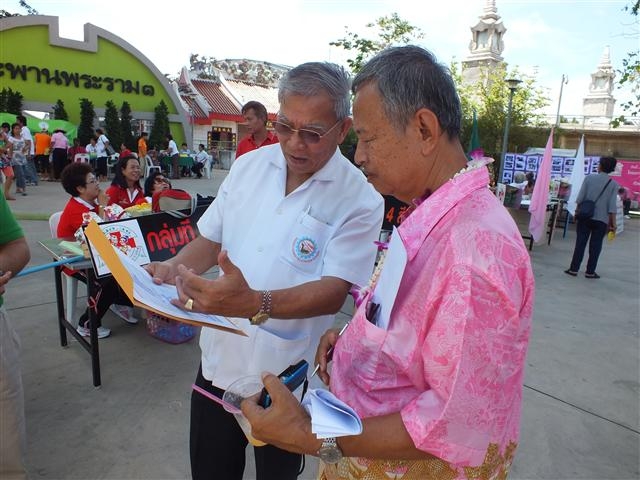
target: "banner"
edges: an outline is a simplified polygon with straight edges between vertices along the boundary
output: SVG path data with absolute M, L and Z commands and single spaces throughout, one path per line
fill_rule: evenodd
M 144 265 L 153 261 L 164 261 L 173 257 L 186 245 L 198 236 L 197 222 L 209 205 L 202 205 L 197 207 L 190 216 L 190 210 L 166 211 L 98 224 L 110 243 L 124 253 L 138 265 Z M 89 248 L 96 276 L 100 277 L 110 274 L 110 270 L 93 245 L 89 244 Z

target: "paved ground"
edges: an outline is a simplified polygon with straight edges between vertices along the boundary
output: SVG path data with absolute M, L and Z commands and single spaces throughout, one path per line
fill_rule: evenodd
M 561 272 L 568 266 L 575 236 L 571 228 L 565 240 L 558 231 L 551 246 L 535 246 L 532 255 L 537 284 L 536 306 L 527 367 L 521 442 L 510 479 L 633 479 L 639 477 L 640 425 L 639 411 L 640 219 L 631 219 L 625 227 L 626 231 L 610 244 L 605 245 L 598 270 L 601 279 L 571 278 Z M 108 312 L 104 322 L 113 332 L 111 337 L 100 341 L 103 388 L 93 389 L 89 356 L 72 338 L 68 348 L 60 348 L 57 330 L 52 272 L 46 271 L 12 281 L 4 301 L 23 341 L 22 355 L 28 429 L 28 465 L 32 479 L 181 479 L 189 477 L 188 444 L 189 391 L 200 358 L 196 341 L 180 345 L 162 343 L 147 334 L 143 324 L 131 327 Z M 67 197 L 58 183 L 44 183 L 10 204 L 20 215 L 49 214 L 64 207 Z M 50 261 L 36 241 L 50 236 L 46 221 L 22 220 L 31 248 L 33 265 Z M 213 171 L 213 180 L 185 179 L 174 184 L 192 193 L 215 194 L 226 171 Z M 302 479 L 315 479 L 315 461 L 310 458 Z M 249 462 L 245 478 L 254 478 L 253 463 Z M 351 307 L 346 303 L 340 318 L 345 319 Z

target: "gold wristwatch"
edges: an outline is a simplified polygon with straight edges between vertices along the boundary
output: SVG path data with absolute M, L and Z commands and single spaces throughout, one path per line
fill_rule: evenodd
M 272 305 L 272 292 L 268 290 L 262 290 L 261 293 L 262 299 L 260 309 L 257 313 L 250 318 L 251 325 L 259 325 L 266 321 L 270 317 Z

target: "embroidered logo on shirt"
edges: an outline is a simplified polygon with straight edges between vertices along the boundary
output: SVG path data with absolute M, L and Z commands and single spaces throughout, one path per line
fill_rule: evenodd
M 319 251 L 316 241 L 309 237 L 305 236 L 294 239 L 293 252 L 296 258 L 301 261 L 306 262 L 310 262 L 315 259 L 318 255 Z

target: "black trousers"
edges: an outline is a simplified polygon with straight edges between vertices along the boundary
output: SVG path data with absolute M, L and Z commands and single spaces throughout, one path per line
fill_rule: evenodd
M 197 176 L 199 178 L 202 176 L 201 171 L 204 165 L 204 164 L 199 162 L 195 162 L 191 169 Z
M 60 148 L 55 148 L 52 152 L 52 165 L 53 175 L 54 179 L 60 179 L 61 172 L 67 164 L 67 150 Z
M 109 276 L 95 280 L 99 287 L 96 293 L 96 298 L 89 299 L 96 311 L 97 325 L 102 326 L 101 320 L 112 304 L 132 306 L 131 302 L 126 295 L 113 276 Z M 88 307 L 79 319 L 79 325 L 88 328 L 86 324 L 88 320 Z M 84 284 L 88 280 L 81 272 L 76 272 L 72 275 Z
M 603 222 L 591 219 L 585 220 L 578 220 L 576 228 L 576 242 L 570 268 L 571 271 L 578 272 L 583 259 L 587 242 L 589 242 L 589 255 L 586 270 L 587 275 L 595 273 L 604 238 L 607 232 L 608 225 Z
M 245 452 L 248 442 L 243 432 L 232 414 L 227 412 L 217 403 L 197 392 L 193 391 L 191 401 L 190 442 L 191 472 L 193 480 L 242 480 L 245 466 Z M 301 464 L 302 456 L 279 449 L 270 445 L 254 448 L 257 480 L 296 480 Z M 224 391 L 214 386 L 202 376 L 202 369 L 200 365 L 195 384 L 220 398 Z

